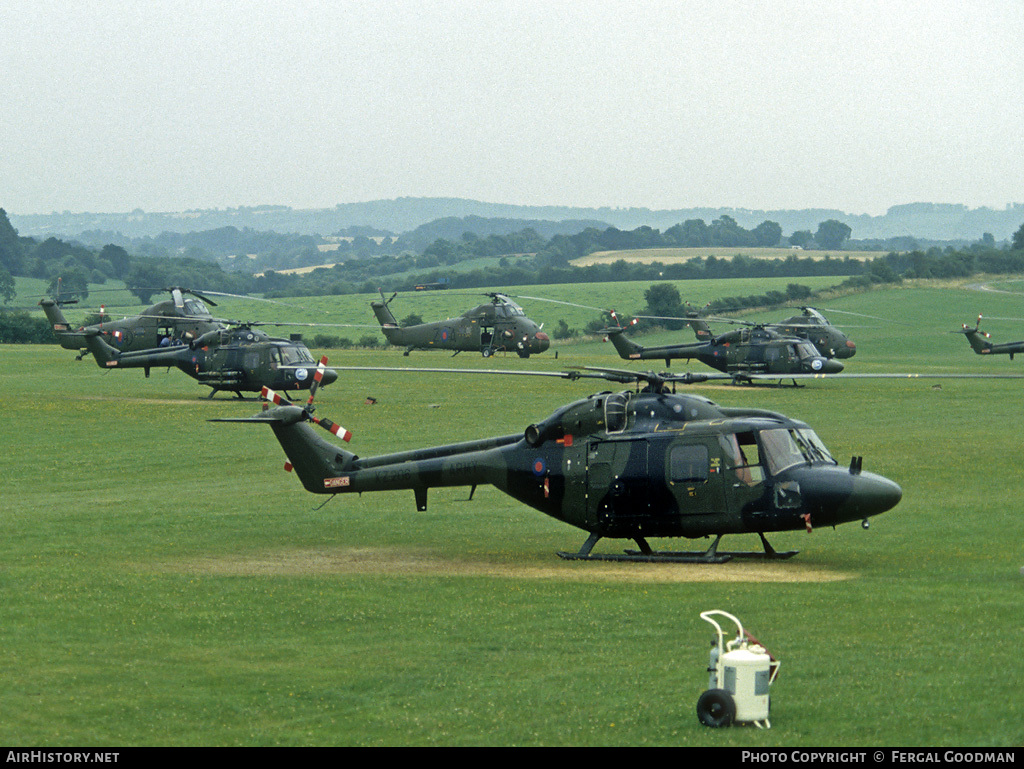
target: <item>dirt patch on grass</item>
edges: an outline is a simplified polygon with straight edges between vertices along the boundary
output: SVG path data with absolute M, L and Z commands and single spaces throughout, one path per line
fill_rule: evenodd
M 553 579 L 569 581 L 604 581 L 650 583 L 751 582 L 764 583 L 828 582 L 852 579 L 856 575 L 802 565 L 794 561 L 764 562 L 739 560 L 723 564 L 628 563 L 564 561 L 552 554 L 550 564 L 502 562 L 498 560 L 454 558 L 428 551 L 382 548 L 325 548 L 284 550 L 254 555 L 202 558 L 165 565 L 166 570 L 226 576 L 294 576 L 355 575 L 489 577 L 516 579 Z

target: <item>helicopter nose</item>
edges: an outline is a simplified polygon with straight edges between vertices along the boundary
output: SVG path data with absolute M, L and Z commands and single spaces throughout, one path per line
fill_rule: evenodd
M 536 347 L 539 352 L 544 352 L 550 347 L 550 338 L 546 333 L 539 331 L 535 333 Z
M 849 470 L 837 466 L 800 469 L 793 474 L 799 478 L 798 484 L 807 510 L 818 525 L 834 525 L 845 522 L 863 519 L 886 512 L 896 506 L 902 498 L 902 490 L 899 485 L 882 476 L 868 472 L 861 472 L 858 466 Z
M 844 366 L 839 360 L 824 358 L 816 358 L 811 361 L 811 367 L 814 373 L 829 374 L 836 374 L 844 371 Z
M 321 384 L 321 386 L 329 385 L 338 380 L 338 372 L 335 370 L 330 368 L 326 368 L 323 373 Z
M 871 473 L 858 473 L 852 476 L 852 487 L 848 496 L 837 511 L 837 518 L 839 522 L 863 519 L 886 512 L 896 506 L 902 498 L 902 490 L 900 486 L 887 478 Z

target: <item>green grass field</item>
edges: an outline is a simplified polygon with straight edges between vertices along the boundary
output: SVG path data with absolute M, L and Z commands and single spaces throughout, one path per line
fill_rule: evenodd
M 811 423 L 841 463 L 863 454 L 865 468 L 901 483 L 904 500 L 865 531 L 858 525 L 773 536 L 774 547 L 802 551 L 791 561 L 704 566 L 565 562 L 554 551 L 579 548 L 586 535 L 489 489 L 432 489 L 428 512 L 416 513 L 411 492 L 369 494 L 322 503 L 282 469 L 284 455 L 266 427 L 208 422 L 209 417 L 253 415 L 256 403 L 206 399 L 206 390 L 178 372 L 105 371 L 56 346 L 0 346 L 0 383 L 4 397 L 0 588 L 0 740 L 31 746 L 284 745 L 1020 746 L 1024 741 L 1023 663 L 1017 650 L 1024 628 L 1020 418 L 1024 380 L 829 380 L 798 388 L 707 387 L 699 390 L 720 403 L 772 408 Z M 570 400 L 604 388 L 591 383 L 515 377 L 349 372 L 318 395 L 319 411 L 355 432 L 350 448 L 362 455 L 519 431 Z M 890 322 L 841 315 L 859 348 L 847 371 L 1024 372 L 1024 361 L 976 357 L 955 329 L 979 315 L 1021 318 L 1021 295 L 924 284 L 835 299 L 828 308 L 887 318 Z M 781 660 L 769 729 L 705 729 L 695 717 L 713 631 L 698 615 L 709 608 L 733 612 Z M 530 360 L 399 351 L 331 353 L 333 365 L 445 366 L 557 370 L 574 364 L 630 367 L 605 343 L 564 344 Z M 562 287 L 561 300 L 605 307 L 596 287 Z M 682 292 L 696 301 L 751 292 L 722 283 Z M 1024 338 L 1022 323 L 984 323 L 997 342 Z M 725 540 L 729 548 L 758 547 L 752 535 Z

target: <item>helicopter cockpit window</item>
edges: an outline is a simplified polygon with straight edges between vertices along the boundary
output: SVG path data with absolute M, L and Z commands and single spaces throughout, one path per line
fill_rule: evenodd
M 772 474 L 776 474 L 789 467 L 799 464 L 807 464 L 818 462 L 836 463 L 814 431 L 809 429 L 802 430 L 781 428 L 761 431 L 760 437 L 769 470 Z
M 746 432 L 735 434 L 727 434 L 719 436 L 719 442 L 726 459 L 726 468 L 733 473 L 741 482 L 752 486 L 762 482 L 765 478 L 765 471 L 761 461 L 761 456 L 754 432 Z
M 703 445 L 678 445 L 671 448 L 669 456 L 669 483 L 706 483 L 709 476 L 709 453 L 707 447 Z
M 290 365 L 315 362 L 312 355 L 304 345 L 287 345 L 279 348 L 282 365 Z
M 796 345 L 798 355 L 801 359 L 806 358 L 821 357 L 817 350 L 810 343 L 802 342 Z
M 209 316 L 210 312 L 202 301 L 195 299 L 186 299 L 184 302 L 184 310 L 185 314 L 195 316 Z

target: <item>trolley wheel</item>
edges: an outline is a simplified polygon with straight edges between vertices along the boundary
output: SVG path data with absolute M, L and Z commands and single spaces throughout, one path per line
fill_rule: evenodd
M 700 697 L 697 704 L 697 715 L 700 722 L 706 726 L 715 728 L 729 726 L 733 723 L 736 713 L 736 707 L 734 699 L 727 691 L 720 689 L 711 689 L 704 692 Z

